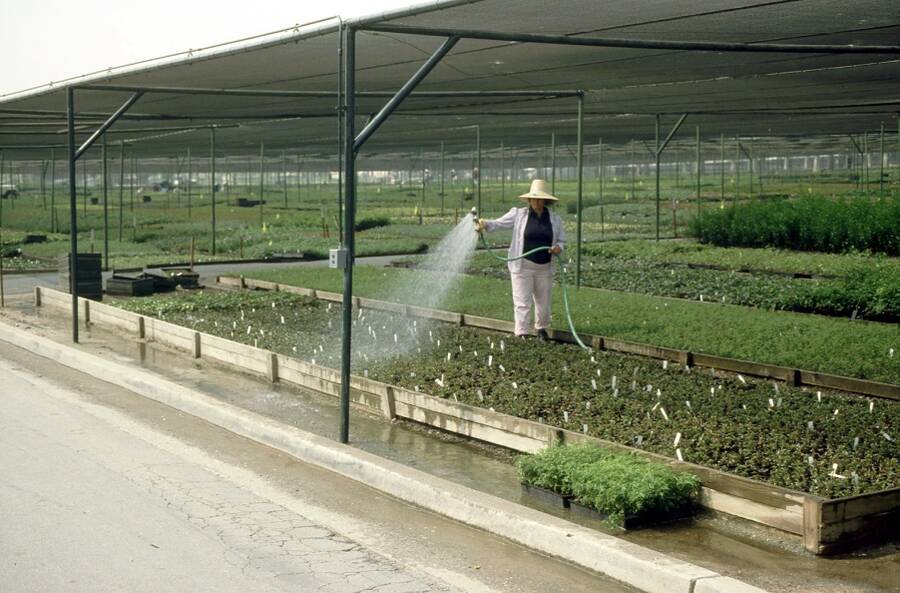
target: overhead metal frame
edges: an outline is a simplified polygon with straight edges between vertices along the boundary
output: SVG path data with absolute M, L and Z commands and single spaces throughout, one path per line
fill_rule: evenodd
M 345 104 L 343 108 L 345 119 L 345 236 L 343 246 L 347 252 L 346 265 L 344 269 L 340 412 L 340 442 L 349 443 L 349 416 L 352 326 L 352 294 L 355 242 L 353 226 L 356 206 L 356 158 L 359 151 L 372 134 L 396 109 L 462 38 L 527 43 L 692 51 L 748 52 L 781 53 L 900 54 L 900 46 L 868 46 L 699 42 L 594 38 L 554 35 L 541 35 L 445 28 L 420 27 L 374 23 L 350 25 L 341 23 L 344 48 Z M 441 37 L 446 39 L 417 71 L 390 99 L 375 118 L 371 120 L 359 136 L 355 134 L 354 122 L 356 106 L 356 34 L 361 31 Z M 688 113 L 683 113 L 664 141 L 660 142 L 660 114 L 656 113 L 656 145 L 654 153 L 656 164 L 656 237 L 659 241 L 660 223 L 660 156 L 687 117 Z M 577 239 L 580 252 L 581 228 L 581 190 L 583 99 L 583 94 L 579 96 L 578 139 L 579 192 L 577 209 L 578 225 Z M 577 277 L 580 284 L 580 265 Z M 580 264 L 580 253 L 575 256 Z
M 873 46 L 763 44 L 666 41 L 523 34 L 404 26 L 368 21 L 358 21 L 350 25 L 342 23 L 339 28 L 343 42 L 340 52 L 345 92 L 338 116 L 344 118 L 342 142 L 344 189 L 344 244 L 348 249 L 348 266 L 345 270 L 344 316 L 349 316 L 352 293 L 352 271 L 355 242 L 352 222 L 355 216 L 356 200 L 356 156 L 367 138 L 358 138 L 355 132 L 356 99 L 360 97 L 389 97 L 389 102 L 382 111 L 392 102 L 400 103 L 412 93 L 356 93 L 355 34 L 359 31 L 374 31 L 443 37 L 447 39 L 473 39 L 595 47 L 613 47 L 688 51 L 863 54 L 900 54 L 899 46 Z M 75 284 L 77 265 L 77 227 L 75 203 L 75 163 L 80 155 L 75 149 L 75 128 L 74 89 L 143 93 L 149 89 L 162 93 L 191 92 L 238 96 L 307 97 L 333 97 L 335 93 L 314 91 L 256 91 L 245 89 L 195 89 L 175 87 L 151 87 L 85 84 L 66 87 L 67 102 L 66 119 L 70 158 L 69 167 L 72 226 L 73 338 L 77 342 L 77 297 Z M 346 343 L 342 343 L 342 441 L 349 437 L 349 423 L 343 419 L 349 408 L 350 325 L 345 321 Z M 467 96 L 524 97 L 537 95 L 530 91 L 450 91 L 415 95 L 436 97 Z M 207 126 L 196 126 L 189 129 L 208 128 L 210 132 L 212 216 L 215 222 L 215 124 Z M 123 105 L 92 137 L 104 135 L 116 120 L 124 116 L 130 106 Z M 221 114 L 219 121 L 230 120 L 275 118 L 272 113 L 262 117 Z M 582 93 L 579 97 L 579 138 L 583 136 L 582 121 L 584 114 Z M 148 119 L 185 119 L 198 116 L 148 116 Z M 668 140 L 661 145 L 657 135 L 657 180 L 659 175 L 658 157 Z M 397 115 L 395 106 L 382 117 L 380 125 L 392 115 Z M 659 195 L 657 189 L 657 238 L 659 234 Z M 580 240 L 581 199 L 579 195 L 578 218 Z M 315 117 L 334 117 L 334 114 L 316 114 Z M 27 148 L 51 148 L 52 144 Z M 549 90 L 544 96 L 560 95 Z M 107 117 L 95 112 L 92 117 Z M 583 165 L 579 154 L 579 172 Z M 435 66 L 443 56 L 434 59 Z M 215 251 L 215 232 L 212 245 Z M 410 85 L 415 87 L 421 80 Z

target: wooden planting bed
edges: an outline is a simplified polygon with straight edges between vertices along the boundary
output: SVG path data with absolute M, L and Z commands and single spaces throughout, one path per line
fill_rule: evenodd
M 702 481 L 701 503 L 704 507 L 737 516 L 799 536 L 808 551 L 824 555 L 844 552 L 895 535 L 900 513 L 900 487 L 875 493 L 832 500 L 764 483 L 536 422 L 405 389 L 354 375 L 351 379 L 351 401 L 355 407 L 388 418 L 402 418 L 525 453 L 536 452 L 553 443 L 592 442 L 609 449 L 634 453 L 697 475 Z M 84 323 L 132 333 L 137 337 L 190 352 L 192 356 L 218 362 L 231 368 L 338 397 L 340 393 L 340 373 L 336 370 L 196 331 L 160 320 L 80 298 Z M 456 323 L 504 331 L 508 322 L 387 303 L 391 310 Z M 69 311 L 71 304 L 70 296 L 58 291 L 36 287 L 34 304 Z M 252 284 L 257 288 L 289 291 L 340 303 L 342 295 L 257 281 Z M 354 298 L 355 304 L 364 307 L 379 303 L 368 299 Z M 222 278 L 223 282 L 241 286 L 249 283 L 242 280 Z

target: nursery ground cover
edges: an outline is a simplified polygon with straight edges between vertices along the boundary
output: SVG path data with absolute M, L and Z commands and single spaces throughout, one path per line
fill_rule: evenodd
M 897 443 L 900 406 L 894 402 L 788 387 L 765 381 L 685 368 L 675 364 L 608 352 L 587 353 L 573 346 L 512 338 L 504 335 L 361 310 L 355 316 L 354 374 L 561 427 L 775 484 L 830 497 L 880 490 L 900 485 L 900 457 Z M 329 366 L 337 366 L 340 344 L 340 306 L 289 294 L 260 292 L 180 294 L 119 301 L 120 306 L 213 334 Z
M 660 296 L 727 303 L 768 309 L 807 312 L 836 316 L 855 317 L 895 323 L 900 317 L 900 267 L 894 258 L 873 258 L 866 264 L 851 268 L 842 276 L 822 279 L 800 279 L 762 272 L 749 274 L 726 270 L 689 267 L 685 264 L 662 261 L 642 255 L 619 256 L 607 254 L 598 255 L 594 246 L 582 259 L 582 284 L 590 287 Z M 498 264 L 495 256 L 481 252 L 473 258 L 466 271 L 500 277 L 508 277 L 507 267 Z
M 690 302 L 638 294 L 626 294 L 583 289 L 570 292 L 574 324 L 579 331 L 674 348 L 893 383 L 900 381 L 900 329 L 896 325 L 871 323 L 777 311 L 773 312 L 730 305 Z M 508 280 L 465 275 L 450 292 L 443 309 L 512 321 L 511 289 Z M 405 302 L 406 295 L 398 295 L 393 288 L 410 275 L 428 272 L 359 267 L 354 270 L 354 293 L 359 296 Z M 339 270 L 253 270 L 245 276 L 286 284 L 337 292 L 342 292 L 342 276 Z M 554 294 L 554 326 L 566 330 L 561 290 L 557 285 Z

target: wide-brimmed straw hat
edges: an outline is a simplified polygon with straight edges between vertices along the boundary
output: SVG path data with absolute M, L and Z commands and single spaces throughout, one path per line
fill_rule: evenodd
M 536 179 L 531 182 L 531 187 L 528 193 L 520 195 L 519 198 L 525 201 L 529 199 L 539 199 L 556 202 L 559 199 L 548 192 L 548 183 L 544 180 Z

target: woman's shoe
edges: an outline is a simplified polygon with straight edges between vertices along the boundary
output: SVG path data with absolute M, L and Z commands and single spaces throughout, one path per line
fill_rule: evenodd
M 545 329 L 538 329 L 537 334 L 538 338 L 542 341 L 547 341 L 550 339 L 548 333 Z

